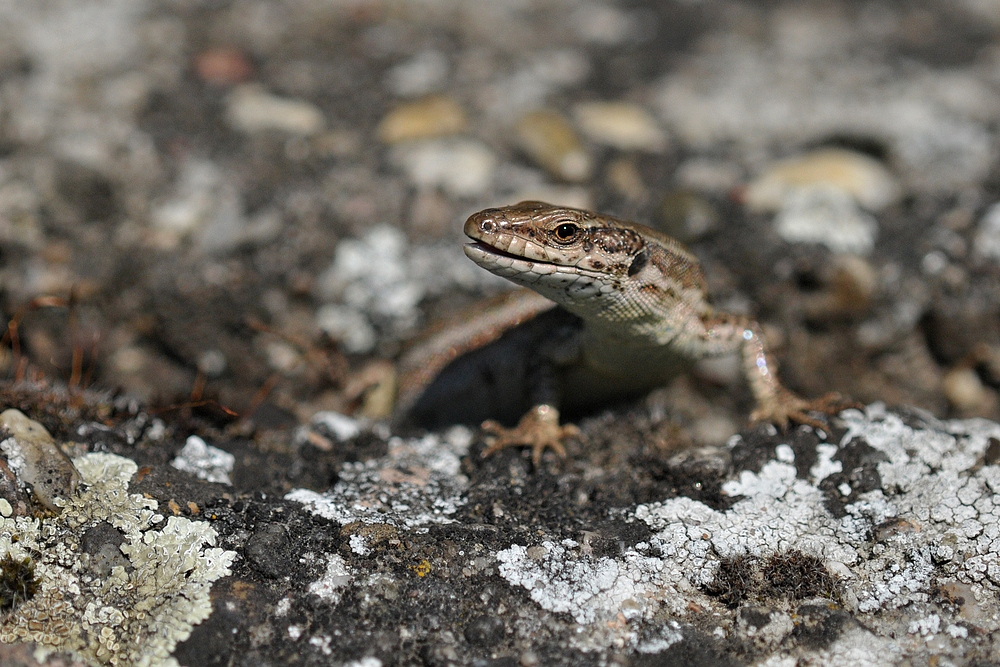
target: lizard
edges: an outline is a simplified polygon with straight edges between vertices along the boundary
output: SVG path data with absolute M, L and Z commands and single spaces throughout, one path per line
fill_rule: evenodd
M 647 392 L 670 381 L 700 359 L 737 353 L 757 406 L 750 416 L 751 422 L 770 422 L 783 428 L 792 422 L 823 427 L 809 412 L 833 413 L 849 404 L 836 393 L 808 401 L 784 387 L 776 375 L 776 363 L 765 343 L 760 325 L 751 317 L 719 311 L 710 304 L 704 274 L 696 257 L 674 239 L 650 227 L 579 209 L 526 200 L 515 205 L 485 209 L 470 216 L 464 226 L 466 255 L 479 266 L 528 289 L 472 324 L 437 337 L 436 350 L 410 362 L 424 394 L 401 402 L 411 414 L 453 419 L 465 399 L 474 400 L 509 421 L 517 408 L 529 407 L 512 429 L 493 418 L 480 424 L 488 439 L 483 457 L 512 446 L 530 446 L 536 466 L 547 448 L 565 458 L 564 440 L 580 434 L 575 425 L 559 423 L 563 406 L 582 408 Z M 486 385 L 477 391 L 467 380 L 470 367 Z M 467 352 L 466 370 L 457 370 Z M 505 332 L 503 322 L 518 325 Z M 424 388 L 432 374 L 438 377 Z

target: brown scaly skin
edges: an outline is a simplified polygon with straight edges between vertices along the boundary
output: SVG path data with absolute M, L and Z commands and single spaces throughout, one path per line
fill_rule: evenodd
M 559 391 L 538 391 L 542 397 L 513 430 L 488 420 L 482 426 L 491 436 L 484 456 L 509 446 L 531 446 L 536 465 L 547 447 L 564 457 L 563 440 L 579 433 L 574 426 L 560 426 L 558 407 L 548 397 L 557 393 L 598 397 L 650 389 L 668 382 L 694 360 L 738 352 L 757 405 L 750 419 L 771 422 L 783 428 L 792 422 L 824 427 L 809 411 L 831 414 L 848 405 L 834 393 L 809 402 L 783 387 L 775 374 L 776 364 L 765 347 L 758 324 L 750 318 L 715 311 L 707 300 L 706 284 L 698 260 L 674 240 L 651 228 L 582 210 L 528 201 L 511 206 L 487 209 L 469 217 L 463 231 L 474 241 L 464 247 L 467 256 L 484 268 L 547 297 L 583 320 L 584 327 L 576 348 L 561 361 Z

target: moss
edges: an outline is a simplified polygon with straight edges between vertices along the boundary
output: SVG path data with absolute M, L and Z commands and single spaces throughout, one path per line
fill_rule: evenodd
M 765 602 L 776 599 L 801 600 L 816 597 L 823 597 L 839 601 L 841 587 L 837 579 L 828 572 L 820 559 L 794 549 L 761 559 L 744 555 L 722 559 L 713 581 L 703 588 L 707 594 L 717 598 L 728 607 L 736 608 L 746 601 Z
M 35 574 L 34 563 L 30 557 L 15 558 L 8 553 L 0 560 L 0 611 L 6 612 L 14 609 L 23 602 L 31 599 L 35 594 L 38 584 Z

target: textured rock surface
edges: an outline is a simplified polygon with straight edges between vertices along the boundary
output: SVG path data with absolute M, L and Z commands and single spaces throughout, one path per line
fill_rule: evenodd
M 652 431 L 647 417 L 632 415 L 639 428 L 612 436 L 633 460 L 598 471 L 585 462 L 597 452 L 578 447 L 569 461 L 550 460 L 537 470 L 517 451 L 480 461 L 481 444 L 464 427 L 414 438 L 394 436 L 382 426 L 326 427 L 330 417 L 314 421 L 312 431 L 347 449 L 369 447 L 370 456 L 339 465 L 336 483 L 323 492 L 292 488 L 283 498 L 240 486 L 241 467 L 252 464 L 233 440 L 214 441 L 236 451 L 235 486 L 208 483 L 163 461 L 163 451 L 182 451 L 186 442 L 141 412 L 119 411 L 113 427 L 85 444 L 156 463 L 140 466 L 116 454 L 86 454 L 75 459 L 85 485 L 55 516 L 3 518 L 1 551 L 35 562 L 39 590 L 5 617 L 0 627 L 4 641 L 27 640 L 44 649 L 68 650 L 94 664 L 170 664 L 169 652 L 182 664 L 354 664 L 525 664 L 581 665 L 666 663 L 760 665 L 910 664 L 942 659 L 958 664 L 999 658 L 1000 593 L 1000 425 L 986 420 L 940 421 L 922 413 L 893 411 L 879 404 L 843 413 L 830 434 L 801 428 L 784 436 L 764 427 L 735 437 L 725 446 L 643 463 Z M 607 434 L 601 417 L 583 421 L 587 449 Z M 146 422 L 132 445 L 113 436 Z M 87 420 L 65 424 L 87 432 Z

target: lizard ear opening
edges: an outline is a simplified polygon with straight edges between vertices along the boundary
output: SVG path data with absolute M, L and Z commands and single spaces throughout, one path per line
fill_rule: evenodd
M 648 262 L 649 258 L 649 249 L 643 248 L 634 258 L 627 272 L 628 277 L 632 277 L 642 270 Z

